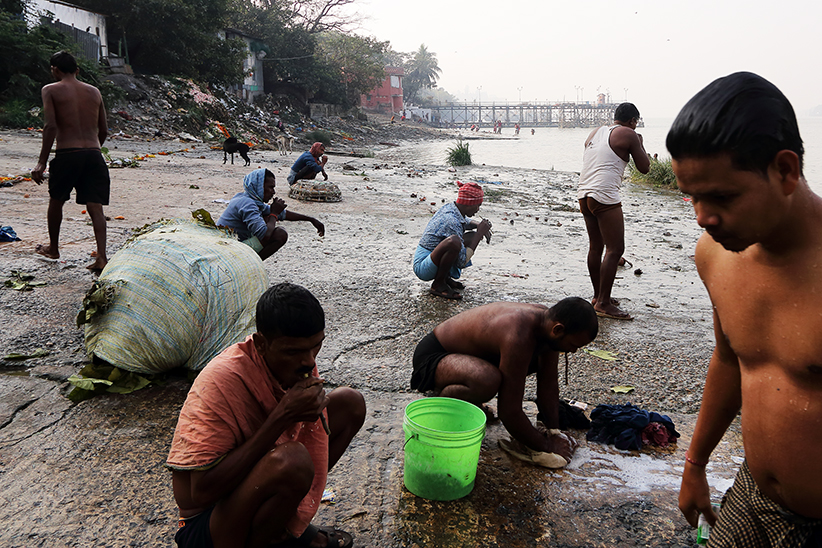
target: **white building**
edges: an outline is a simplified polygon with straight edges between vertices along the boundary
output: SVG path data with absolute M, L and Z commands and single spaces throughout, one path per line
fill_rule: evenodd
M 106 27 L 105 15 L 93 12 L 72 4 L 58 0 L 27 0 L 26 11 L 26 20 L 30 27 L 45 23 L 49 24 L 73 37 L 81 47 L 85 57 L 98 62 L 109 55 Z
M 235 29 L 228 28 L 218 33 L 219 37 L 223 39 L 240 38 L 246 45 L 246 57 L 243 62 L 244 81 L 241 85 L 233 86 L 232 91 L 245 102 L 252 103 L 256 96 L 264 94 L 263 65 L 262 59 L 265 57 L 267 47 L 260 40 L 245 34 L 240 31 Z

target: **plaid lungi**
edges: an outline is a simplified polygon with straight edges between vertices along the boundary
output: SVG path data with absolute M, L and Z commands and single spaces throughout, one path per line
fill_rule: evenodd
M 762 494 L 755 482 L 745 461 L 739 471 L 733 485 L 724 496 L 718 521 L 711 531 L 708 548 L 822 548 L 822 520 L 806 518 L 785 509 Z

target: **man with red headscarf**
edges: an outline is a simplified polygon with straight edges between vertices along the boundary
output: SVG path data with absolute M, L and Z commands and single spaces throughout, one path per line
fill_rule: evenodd
M 461 269 L 471 265 L 471 258 L 483 237 L 490 243 L 491 223 L 485 218 L 480 223 L 467 219 L 477 213 L 483 201 L 483 189 L 478 184 L 470 182 L 464 184 L 458 182 L 459 190 L 456 202 L 448 203 L 437 211 L 428 223 L 414 256 L 413 263 L 414 272 L 422 281 L 433 281 L 429 292 L 433 295 L 449 299 L 461 299 L 462 295 L 457 291 L 465 287 L 454 279 L 461 277 Z
M 318 173 L 322 173 L 324 180 L 328 181 L 328 177 L 324 168 L 328 160 L 325 154 L 325 146 L 320 142 L 315 142 L 308 151 L 301 154 L 292 166 L 289 174 L 287 178 L 289 185 L 295 184 L 297 180 L 306 179 L 315 179 Z

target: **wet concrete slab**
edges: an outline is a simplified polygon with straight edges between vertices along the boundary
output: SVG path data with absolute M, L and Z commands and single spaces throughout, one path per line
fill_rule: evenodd
M 657 546 L 694 546 L 694 534 L 676 509 L 679 476 L 695 418 L 692 414 L 671 416 L 682 436 L 674 447 L 630 452 L 585 441 L 584 431 L 574 433 L 581 444 L 568 468 L 554 472 L 513 459 L 497 445 L 507 434 L 501 424 L 489 424 L 482 445 L 474 490 L 465 498 L 450 502 L 430 501 L 415 496 L 403 487 L 403 417 L 405 406 L 422 395 L 365 391 L 368 413 L 364 427 L 329 478 L 328 487 L 335 493 L 335 502 L 323 504 L 314 522 L 343 528 L 356 536 L 356 546 L 404 547 Z M 189 383 L 182 378 L 126 396 L 107 395 L 70 407 L 55 383 L 34 378 L 1 375 L 0 390 L 5 396 L 0 444 L 0 545 L 12 547 L 53 546 L 171 546 L 177 515 L 170 488 L 170 473 L 162 466 Z M 735 428 L 727 434 L 709 466 L 709 478 L 717 499 L 730 484 L 743 451 Z M 525 408 L 533 419 L 537 407 L 528 403 Z
M 599 337 L 590 347 L 615 352 L 619 360 L 607 362 L 580 351 L 571 357 L 567 384 L 560 382 L 560 395 L 595 403 L 627 403 L 671 415 L 682 437 L 674 450 L 627 453 L 584 441 L 567 470 L 550 472 L 513 460 L 497 446 L 505 428 L 491 424 L 482 447 L 474 492 L 457 502 L 430 502 L 416 497 L 403 488 L 402 419 L 404 406 L 422 395 L 409 391 L 410 357 L 415 344 L 438 323 L 471 307 L 502 300 L 551 304 L 568 295 L 591 296 L 584 261 L 586 243 L 581 216 L 574 210 L 575 182 L 573 174 L 476 166 L 451 172 L 440 166 L 413 166 L 379 158 L 352 161 L 365 176 L 345 176 L 329 168 L 344 193 L 344 201 L 331 204 L 290 201 L 292 210 L 318 217 L 327 225 L 323 240 L 307 223 L 288 223 L 289 244 L 265 265 L 272 283 L 288 280 L 308 287 L 326 308 L 327 339 L 317 360 L 321 374 L 330 386 L 350 385 L 364 392 L 369 409 L 366 425 L 329 479 L 338 502 L 322 506 L 316 522 L 337 525 L 355 533 L 358 546 L 400 547 L 517 546 L 694 546 L 694 535 L 676 508 L 679 475 L 697 411 L 712 342 L 710 305 L 690 259 L 698 233 L 689 205 L 673 194 L 629 185 L 625 190 L 628 257 L 644 274 L 620 269 L 615 293 L 637 319 L 633 322 L 601 321 Z M 90 227 L 75 205 L 66 206 L 64 255 L 58 263 L 43 261 L 30 250 L 45 236 L 46 189 L 25 182 L 0 196 L 9 220 L 24 240 L 0 247 L 0 264 L 31 272 L 49 284 L 32 292 L 0 291 L 0 314 L 7 337 L 0 339 L 0 353 L 47 348 L 49 356 L 3 366 L 0 376 L 0 534 L 0 546 L 173 546 L 176 515 L 168 471 L 162 467 L 189 383 L 183 376 L 126 396 L 108 395 L 75 405 L 68 402 L 66 377 L 80 368 L 84 358 L 82 332 L 74 326 L 74 315 L 93 278 L 84 269 L 92 243 Z M 246 168 L 222 166 L 222 156 L 204 160 L 177 156 L 115 173 L 117 199 L 106 213 L 127 218 L 108 224 L 111 251 L 120 246 L 133 228 L 162 216 L 187 216 L 191 208 L 204 207 L 217 216 L 224 205 L 216 204 L 237 192 Z M 433 298 L 411 272 L 410 259 L 425 224 L 440 205 L 456 196 L 455 180 L 503 180 L 503 185 L 489 185 L 481 216 L 494 220 L 492 245 L 482 245 L 466 273 L 464 299 L 457 303 Z M 709 470 L 717 499 L 729 484 L 743 454 L 736 425 L 714 454 Z M 17 143 L 20 157 L 37 158 L 39 136 Z M 628 384 L 636 389 L 629 395 L 612 393 L 610 387 Z M 535 398 L 535 383 L 528 379 L 525 398 Z M 285 169 L 269 163 L 282 181 Z M 196 172 L 198 189 L 190 189 L 191 174 Z

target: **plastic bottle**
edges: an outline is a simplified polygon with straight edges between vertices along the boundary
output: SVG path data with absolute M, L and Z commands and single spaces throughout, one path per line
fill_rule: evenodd
M 698 519 L 697 534 L 697 544 L 701 546 L 707 545 L 709 538 L 710 538 L 711 526 L 703 514 L 700 514 Z M 720 509 L 720 505 L 715 503 L 711 505 L 715 513 L 718 514 Z

